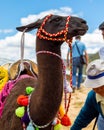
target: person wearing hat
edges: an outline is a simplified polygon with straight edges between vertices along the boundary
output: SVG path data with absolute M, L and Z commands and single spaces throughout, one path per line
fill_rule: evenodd
M 100 58 L 104 60 L 104 46 L 100 48 L 99 53 Z M 104 40 L 104 22 L 102 22 L 99 26 L 99 30 L 101 30 L 103 38 Z
M 99 26 L 99 28 L 102 32 L 103 40 L 104 38 L 104 22 L 102 22 Z
M 98 122 L 97 120 L 97 125 L 99 130 L 102 129 L 100 130 L 104 130 L 104 119 L 99 113 Z M 100 48 L 99 53 L 100 59 L 103 59 L 104 61 L 104 46 Z M 104 22 L 102 22 L 99 26 L 99 30 L 101 30 L 103 38 L 104 40 Z
M 88 64 L 86 71 L 87 76 L 83 84 L 84 86 L 88 88 L 92 88 L 92 89 L 88 94 L 84 105 L 81 109 L 78 115 L 75 120 L 73 125 L 72 125 L 70 130 L 82 130 L 82 128 L 85 128 L 92 120 L 96 118 L 97 119 L 99 115 L 103 118 L 104 118 L 104 60 L 100 59 L 97 59 L 93 61 Z M 97 129 L 100 130 L 104 130 L 104 122 L 103 125 L 99 128 Z M 92 129 L 94 130 L 94 128 Z
M 82 81 L 83 67 L 83 65 L 80 61 L 80 55 L 81 55 L 85 54 L 86 64 L 87 66 L 88 62 L 88 56 L 86 47 L 84 43 L 82 42 L 81 41 L 81 35 L 80 37 L 79 35 L 75 37 L 75 42 L 72 43 L 72 55 L 73 65 L 72 70 L 73 68 L 72 73 L 73 73 L 72 78 L 72 82 L 73 90 L 78 89 L 79 89 Z M 67 66 L 69 66 L 69 58 L 70 48 L 68 48 L 67 59 Z M 78 73 L 78 78 L 77 75 L 77 71 Z

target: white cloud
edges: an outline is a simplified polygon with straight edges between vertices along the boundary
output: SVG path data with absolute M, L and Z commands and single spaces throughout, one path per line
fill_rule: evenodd
M 87 51 L 89 54 L 93 54 L 98 52 L 100 48 L 104 46 L 104 41 L 102 37 L 101 32 L 97 29 L 95 30 L 91 33 L 86 33 L 83 37 L 82 35 L 81 41 L 85 43 L 87 50 Z M 67 43 L 64 43 L 61 48 L 62 52 L 62 54 L 63 60 L 65 58 L 66 60 L 67 55 L 68 47 Z M 74 39 L 73 40 L 74 42 Z
M 87 34 L 82 37 L 82 41 L 84 42 L 87 48 L 89 54 L 90 53 L 97 53 L 95 52 L 99 51 L 99 50 L 103 45 L 104 47 L 104 42 L 100 31 L 97 29 L 95 30 L 91 33 L 85 33 Z
M 6 37 L 5 39 L 0 40 L 0 58 L 4 58 L 5 60 L 5 58 L 10 60 L 11 61 L 15 61 L 19 59 L 20 59 L 21 55 L 21 48 L 20 50 L 21 46 L 21 34 L 20 32 L 15 35 L 10 37 Z M 26 33 L 25 36 L 25 43 L 24 54 L 24 58 L 28 59 L 32 59 L 30 60 L 34 59 L 36 62 L 35 49 L 35 36 L 32 34 Z
M 67 7 L 61 7 L 63 8 L 52 10 L 53 9 L 46 11 L 42 12 L 36 15 L 30 15 L 24 18 L 21 18 L 21 24 L 24 25 L 31 23 L 35 21 L 40 18 L 42 18 L 49 14 L 53 14 L 65 16 L 70 15 L 72 15 L 72 14 L 73 12 L 71 8 Z M 74 16 L 78 16 L 75 14 L 73 14 Z
M 5 30 L 1 29 L 0 28 L 0 33 L 5 33 L 3 34 L 12 33 L 14 31 L 11 29 L 3 29 Z

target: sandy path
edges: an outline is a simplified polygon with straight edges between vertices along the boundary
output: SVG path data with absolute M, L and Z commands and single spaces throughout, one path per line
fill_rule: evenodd
M 87 94 L 90 90 L 90 89 L 85 88 L 82 86 L 80 90 L 76 90 L 74 94 L 73 92 L 71 96 L 71 101 L 69 111 L 68 113 L 70 117 L 72 124 L 73 124 L 74 119 L 75 121 L 76 116 L 79 112 L 85 101 Z M 82 130 L 92 130 L 94 123 L 94 121 L 92 121 L 87 127 Z M 70 130 L 70 127 L 62 127 L 62 129 L 60 130 Z M 97 130 L 97 128 L 94 129 Z

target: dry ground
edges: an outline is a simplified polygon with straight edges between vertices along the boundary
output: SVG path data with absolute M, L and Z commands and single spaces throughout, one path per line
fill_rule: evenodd
M 71 101 L 69 111 L 68 113 L 72 123 L 72 125 L 76 117 L 84 103 L 88 92 L 91 90 L 86 88 L 85 89 L 82 85 L 80 90 L 75 90 L 75 93 L 72 93 L 71 97 Z M 92 130 L 94 123 L 94 121 L 93 121 L 85 128 L 81 130 Z M 62 127 L 62 129 L 60 130 L 70 130 L 70 127 Z M 97 130 L 97 128 L 94 129 Z

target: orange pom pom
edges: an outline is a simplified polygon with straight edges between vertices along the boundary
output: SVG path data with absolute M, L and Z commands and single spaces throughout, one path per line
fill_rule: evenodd
M 26 98 L 22 100 L 21 103 L 22 106 L 27 106 L 28 104 L 28 98 Z
M 65 126 L 70 126 L 71 124 L 71 122 L 68 116 L 65 114 L 61 120 L 61 124 Z
M 19 105 L 26 106 L 28 105 L 28 96 L 21 95 L 17 98 L 17 102 Z

